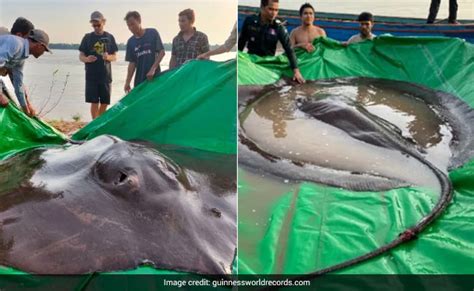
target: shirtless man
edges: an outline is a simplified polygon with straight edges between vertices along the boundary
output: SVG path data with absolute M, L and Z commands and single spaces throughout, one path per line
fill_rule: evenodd
M 313 40 L 318 37 L 326 37 L 326 32 L 321 28 L 313 24 L 315 19 L 315 12 L 313 7 L 310 3 L 305 3 L 300 7 L 299 12 L 301 19 L 302 25 L 296 28 L 291 32 L 290 39 L 291 44 L 293 48 L 299 47 L 305 49 L 309 52 L 314 51 L 314 47 L 312 44 Z

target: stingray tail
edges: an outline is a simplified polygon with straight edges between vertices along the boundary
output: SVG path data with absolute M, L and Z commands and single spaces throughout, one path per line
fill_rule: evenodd
M 421 162 L 431 169 L 436 176 L 441 186 L 441 192 L 440 197 L 435 207 L 414 226 L 402 232 L 399 236 L 389 243 L 382 246 L 368 253 L 341 263 L 307 274 L 301 276 L 301 278 L 308 279 L 341 270 L 372 259 L 388 252 L 405 243 L 414 239 L 439 217 L 447 207 L 453 198 L 453 190 L 451 182 L 446 174 L 444 173 L 420 155 L 412 150 L 407 148 L 406 151 Z

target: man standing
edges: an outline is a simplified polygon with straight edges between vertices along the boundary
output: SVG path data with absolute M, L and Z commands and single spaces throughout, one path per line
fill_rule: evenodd
M 39 58 L 46 51 L 50 51 L 48 47 L 49 43 L 49 37 L 44 31 L 37 29 L 33 29 L 26 39 L 15 35 L 0 35 L 0 70 L 4 75 L 6 71 L 11 72 L 13 86 L 14 86 L 16 95 L 22 110 L 28 115 L 33 116 L 34 112 L 29 107 L 25 98 L 25 94 L 23 82 L 23 69 L 25 60 L 32 54 L 35 58 Z M 8 99 L 0 92 L 0 106 L 6 106 L 8 103 Z
M 27 38 L 31 31 L 32 30 L 34 29 L 34 25 L 27 19 L 23 17 L 18 17 L 13 24 L 10 32 L 12 35 L 16 35 L 25 38 Z
M 147 79 L 152 80 L 161 71 L 160 64 L 165 54 L 164 48 L 159 34 L 157 30 L 152 28 L 142 28 L 141 23 L 141 17 L 139 13 L 135 11 L 132 11 L 127 13 L 124 20 L 125 20 L 129 29 L 133 34 L 129 39 L 127 43 L 125 60 L 129 63 L 126 81 L 124 89 L 127 94 L 131 89 L 130 84 L 133 76 L 136 70 L 134 84 L 134 88 Z
M 431 0 L 431 2 L 429 14 L 427 21 L 428 24 L 433 24 L 435 20 L 439 10 L 441 0 Z M 457 0 L 450 0 L 449 3 L 449 13 L 448 22 L 451 24 L 459 24 L 459 22 L 457 22 L 457 13 L 458 7 Z
M 94 31 L 90 33 L 85 34 L 81 42 L 79 49 L 80 53 L 79 57 L 80 61 L 85 63 L 86 79 L 85 98 L 87 103 L 91 103 L 90 111 L 93 120 L 105 112 L 110 103 L 112 75 L 111 68 L 111 62 L 116 61 L 116 54 L 118 50 L 114 36 L 104 30 L 106 20 L 100 11 L 96 11 L 91 14 L 90 22 Z
M 30 21 L 25 18 L 21 17 L 18 17 L 15 21 L 12 27 L 11 32 L 5 27 L 0 27 L 0 35 L 9 34 L 16 35 L 20 37 L 26 38 L 34 27 L 34 26 Z
M 313 40 L 318 37 L 326 37 L 326 33 L 323 29 L 319 27 L 314 25 L 315 16 L 315 12 L 313 7 L 310 3 L 306 3 L 301 6 L 299 10 L 299 14 L 301 19 L 302 25 L 296 28 L 291 32 L 290 39 L 291 44 L 293 48 L 297 48 L 297 47 L 305 49 L 308 53 L 314 51 Z
M 299 70 L 296 57 L 291 46 L 287 30 L 283 25 L 280 20 L 276 19 L 278 14 L 279 4 L 278 0 L 261 0 L 260 9 L 260 13 L 257 15 L 249 16 L 245 19 L 239 36 L 238 45 L 238 50 L 243 51 L 246 46 L 249 54 L 255 54 L 261 56 L 271 56 L 275 55 L 278 40 L 281 43 L 288 57 L 293 74 L 293 79 L 299 83 L 304 83 L 304 79 Z
M 352 36 L 349 39 L 345 44 L 349 45 L 348 44 L 360 42 L 367 40 L 372 40 L 376 35 L 372 33 L 372 29 L 374 24 L 374 19 L 372 14 L 368 12 L 362 12 L 358 17 L 357 21 L 359 22 L 360 26 L 359 31 L 360 29 L 360 33 Z
M 18 36 L 23 38 L 27 38 L 30 33 L 34 28 L 34 25 L 27 19 L 22 17 L 18 17 L 15 21 L 12 26 L 11 31 L 5 28 L 0 28 L 0 35 L 6 34 L 10 34 Z M 36 112 L 34 108 L 30 102 L 25 86 L 23 86 L 24 96 L 26 104 L 28 108 L 28 115 L 35 116 Z M 4 67 L 0 71 L 0 76 L 4 76 L 8 75 L 11 82 L 13 83 L 13 78 L 12 71 Z M 1 93 L 6 96 L 8 96 L 8 92 L 5 84 L 1 78 L 0 83 Z
M 195 59 L 200 55 L 209 51 L 209 44 L 207 35 L 197 30 L 194 26 L 195 18 L 195 12 L 191 9 L 187 9 L 179 12 L 179 23 L 180 31 L 177 36 L 173 39 L 172 48 L 172 56 L 170 60 L 169 68 L 171 69 L 175 67 L 180 66 L 189 60 Z

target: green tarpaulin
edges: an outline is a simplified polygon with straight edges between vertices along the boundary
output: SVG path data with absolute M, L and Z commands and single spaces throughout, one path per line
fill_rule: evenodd
M 137 140 L 141 139 L 161 144 L 165 143 L 193 147 L 199 149 L 224 153 L 236 153 L 236 65 L 235 61 L 220 63 L 209 61 L 194 61 L 186 65 L 162 75 L 153 82 L 147 82 L 136 88 L 116 105 L 96 120 L 75 134 L 72 139 L 80 140 L 89 139 L 102 134 L 111 134 L 126 140 Z
M 161 144 L 174 144 L 214 152 L 236 154 L 236 60 L 231 60 L 226 62 L 200 61 L 192 61 L 178 68 L 164 73 L 152 81 L 141 84 L 104 114 L 89 124 L 72 137 L 76 140 L 86 140 L 102 134 L 111 134 L 126 140 L 143 140 Z M 0 131 L 0 159 L 4 159 L 22 151 L 37 147 L 55 146 L 66 142 L 66 138 L 48 125 L 36 119 L 29 118 L 12 105 L 0 109 L 0 121 L 2 125 Z M 113 274 L 178 274 L 175 272 L 155 269 L 145 266 L 135 270 L 121 271 Z M 24 278 L 24 285 L 32 286 L 45 285 L 54 281 L 46 278 L 45 280 Z M 0 268 L 0 274 L 22 274 L 22 272 L 9 268 Z M 92 277 L 80 277 L 78 288 Z M 112 289 L 110 285 L 111 280 L 105 280 L 107 287 Z
M 415 188 L 396 189 L 384 192 L 353 192 L 310 183 L 291 184 L 262 177 L 239 169 L 239 274 L 264 274 L 279 273 L 292 274 L 312 272 L 361 255 L 389 242 L 429 212 L 438 200 L 439 195 Z M 356 44 L 346 47 L 335 41 L 321 38 L 314 41 L 315 51 L 311 53 L 301 50 L 297 51 L 300 69 L 304 77 L 309 80 L 354 76 L 380 78 L 410 82 L 451 93 L 474 107 L 474 46 L 459 39 L 441 38 L 416 38 L 383 36 L 371 41 Z M 349 274 L 474 274 L 474 268 L 474 159 L 461 168 L 449 173 L 455 189 L 454 199 L 440 219 L 421 234 L 419 238 L 375 259 L 339 272 Z M 261 57 L 238 53 L 238 85 L 260 85 L 274 83 L 283 76 L 290 77 L 292 73 L 285 55 L 274 57 Z
M 45 123 L 38 119 L 32 119 L 24 114 L 13 104 L 9 104 L 6 108 L 0 108 L 0 160 L 10 157 L 22 151 L 51 144 L 63 144 L 67 139 L 60 133 Z

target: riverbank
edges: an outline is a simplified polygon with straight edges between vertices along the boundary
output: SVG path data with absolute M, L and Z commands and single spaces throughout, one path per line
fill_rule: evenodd
M 47 123 L 61 132 L 68 136 L 72 136 L 75 132 L 84 127 L 87 123 L 88 122 L 78 121 L 74 121 L 54 120 L 46 120 Z

